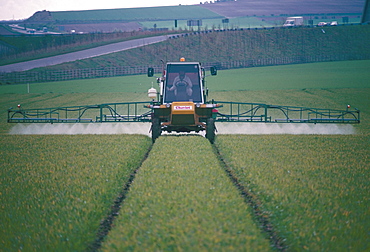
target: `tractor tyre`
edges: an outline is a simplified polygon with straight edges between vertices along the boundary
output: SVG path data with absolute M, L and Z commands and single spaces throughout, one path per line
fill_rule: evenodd
M 159 118 L 154 117 L 152 120 L 152 130 L 151 128 L 152 134 L 152 142 L 154 143 L 157 138 L 161 135 L 161 124 Z
M 215 132 L 216 128 L 215 127 L 215 123 L 213 118 L 208 118 L 207 120 L 206 129 L 206 133 L 205 137 L 209 140 L 211 144 L 213 144 L 215 139 Z

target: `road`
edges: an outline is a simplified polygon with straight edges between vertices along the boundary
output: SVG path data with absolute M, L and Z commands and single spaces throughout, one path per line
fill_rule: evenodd
M 27 28 L 20 26 L 17 24 L 12 24 L 8 26 L 11 27 L 13 31 L 18 32 L 16 33 L 29 34 L 41 35 L 52 34 L 61 34 L 61 33 L 45 31 L 41 31 L 29 28 Z
M 169 35 L 165 35 L 161 36 L 157 36 L 131 40 L 112 44 L 97 47 L 93 48 L 70 53 L 40 59 L 0 66 L 0 73 L 6 73 L 18 71 L 23 71 L 30 70 L 36 68 L 59 64 L 67 62 L 89 58 L 103 55 L 126 50 L 143 46 L 164 41 L 168 39 Z

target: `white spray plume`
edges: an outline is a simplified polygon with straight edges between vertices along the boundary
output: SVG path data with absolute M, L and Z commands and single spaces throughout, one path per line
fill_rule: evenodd
M 10 130 L 9 134 L 24 134 L 31 135 L 35 134 L 48 135 L 63 134 L 67 135 L 86 134 L 139 134 L 151 136 L 150 129 L 151 123 L 135 122 L 130 123 L 90 123 L 58 124 L 43 124 L 39 123 L 31 124 L 17 124 Z M 353 126 L 348 124 L 343 125 L 331 124 L 311 124 L 299 123 L 295 124 L 263 123 L 251 123 L 223 122 L 221 123 L 216 123 L 217 132 L 216 134 L 270 134 L 318 134 L 322 135 L 331 134 L 343 134 L 341 135 L 355 134 L 355 130 Z M 205 134 L 205 132 L 201 132 L 201 136 Z M 163 135 L 167 134 L 164 131 Z
M 351 134 L 355 134 L 355 130 L 353 126 L 348 124 L 343 125 L 333 124 L 318 124 L 296 123 L 246 123 L 230 122 L 228 123 L 216 123 L 216 127 L 218 131 L 217 134 L 282 134 L 318 134 L 322 135 L 333 134 L 339 134 L 344 135 Z
M 59 134 L 71 135 L 84 134 L 137 134 L 150 135 L 149 131 L 151 126 L 150 123 L 137 122 L 131 123 L 91 123 L 55 124 L 43 124 L 39 123 L 31 124 L 17 124 L 10 130 L 9 134 L 32 134 L 52 135 Z

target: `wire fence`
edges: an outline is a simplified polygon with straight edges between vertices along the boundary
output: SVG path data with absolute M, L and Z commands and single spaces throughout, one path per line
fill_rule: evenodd
M 5 73 L 0 73 L 0 85 L 28 83 L 43 82 L 60 81 L 80 79 L 85 79 L 134 75 L 146 74 L 147 72 L 148 66 L 136 66 L 134 67 L 126 66 L 120 67 L 92 68 L 79 69 L 61 70 L 32 71 Z M 341 54 L 337 55 L 323 55 L 301 56 L 270 58 L 265 58 L 246 60 L 233 61 L 215 62 L 207 62 L 202 64 L 206 69 L 213 66 L 220 70 L 229 69 L 279 65 L 296 64 L 319 62 L 353 60 L 363 60 L 370 59 L 370 54 Z M 162 66 L 155 66 L 154 68 L 156 73 L 160 73 L 162 70 Z

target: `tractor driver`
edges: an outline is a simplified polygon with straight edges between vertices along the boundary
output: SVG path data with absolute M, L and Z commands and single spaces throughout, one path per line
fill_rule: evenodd
M 169 91 L 174 91 L 174 93 L 177 99 L 180 100 L 188 100 L 192 95 L 192 87 L 193 85 L 189 77 L 185 75 L 185 73 L 184 71 L 180 71 L 179 74 L 180 75 L 174 78 L 173 84 L 171 88 L 168 88 Z

